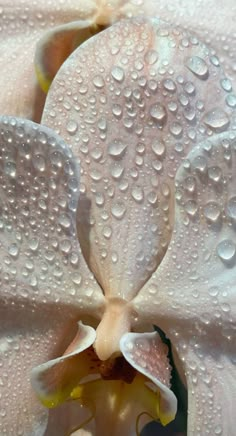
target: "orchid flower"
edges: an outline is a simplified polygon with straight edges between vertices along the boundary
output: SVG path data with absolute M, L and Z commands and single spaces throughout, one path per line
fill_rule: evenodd
M 158 333 L 151 331 L 153 324 L 158 325 L 171 340 L 176 364 L 188 390 L 189 410 L 188 435 L 233 434 L 233 399 L 235 395 L 235 300 L 234 296 L 236 247 L 235 230 L 235 198 L 236 151 L 234 76 L 227 56 L 223 59 L 224 71 L 214 50 L 204 45 L 197 36 L 158 19 L 138 18 L 118 22 L 80 45 L 62 65 L 49 88 L 41 125 L 20 118 L 2 117 L 0 121 L 1 143 L 1 250 L 2 256 L 0 306 L 3 332 L 1 342 L 1 434 L 64 434 L 136 434 L 146 418 L 159 420 L 165 425 L 175 416 L 176 399 L 171 389 L 171 378 L 166 346 L 162 342 Z M 48 61 L 48 54 L 59 50 L 62 39 L 58 29 L 44 37 L 37 50 L 36 65 L 41 84 L 48 85 L 55 73 Z M 72 423 L 64 420 L 65 429 L 58 429 L 55 420 L 36 400 L 29 383 L 30 373 L 32 386 L 43 404 L 48 407 L 59 407 Z M 74 48 L 75 34 L 63 26 L 61 34 L 70 33 Z M 11 407 L 12 399 L 17 403 L 17 410 Z M 96 24 L 106 27 L 113 22 L 108 22 Z

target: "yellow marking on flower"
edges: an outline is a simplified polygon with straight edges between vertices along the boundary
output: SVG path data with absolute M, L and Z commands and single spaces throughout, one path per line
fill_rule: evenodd
M 52 78 L 51 80 L 46 74 L 45 71 L 43 71 L 40 67 L 40 65 L 35 64 L 35 71 L 37 79 L 39 85 L 43 91 L 43 92 L 47 93 L 49 89 L 52 82 Z
M 146 385 L 147 378 L 142 375 L 137 373 L 132 383 L 127 383 L 122 380 L 109 380 L 97 379 L 86 383 L 82 383 L 71 392 L 70 398 L 82 402 L 86 399 L 90 399 L 93 404 L 98 405 L 102 400 L 109 416 L 114 416 L 114 419 L 121 420 L 125 418 L 129 413 L 134 404 L 139 404 L 139 409 L 142 410 L 137 416 L 136 421 L 136 434 L 140 434 L 138 429 L 141 416 L 145 414 L 153 419 L 158 421 L 165 425 L 174 419 L 174 416 L 161 415 L 160 408 L 161 396 L 159 390 L 155 391 Z M 95 411 L 95 420 L 96 418 L 96 409 Z
M 35 71 L 38 82 L 42 90 L 47 93 L 56 74 L 60 67 L 73 51 L 91 37 L 103 30 L 105 27 L 96 23 L 83 27 L 80 22 L 75 22 L 63 25 L 55 29 L 48 32 L 37 45 L 35 60 Z

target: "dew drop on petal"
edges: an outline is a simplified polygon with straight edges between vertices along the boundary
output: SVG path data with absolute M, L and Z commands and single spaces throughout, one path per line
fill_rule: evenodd
M 233 259 L 235 255 L 236 251 L 236 247 L 234 242 L 233 241 L 229 239 L 226 239 L 222 241 L 217 245 L 217 253 L 220 259 L 227 264 L 228 263 L 230 263 Z
M 219 219 L 220 215 L 220 209 L 217 203 L 212 201 L 210 201 L 205 205 L 204 210 L 204 214 L 206 218 L 208 221 L 213 223 L 217 221 Z
M 205 61 L 205 60 L 200 57 L 196 56 L 194 56 L 189 58 L 188 57 L 186 64 L 187 68 L 196 76 L 200 79 L 202 79 L 204 80 L 208 78 L 209 72 L 207 65 Z
M 126 210 L 126 208 L 124 204 L 120 202 L 118 202 L 114 204 L 111 209 L 112 215 L 117 219 L 122 219 L 125 214 Z
M 222 110 L 218 108 L 216 108 L 206 113 L 203 119 L 204 123 L 213 130 L 217 132 L 221 132 L 225 130 L 228 126 L 230 122 L 228 115 Z
M 114 66 L 112 69 L 111 74 L 114 79 L 119 82 L 122 82 L 124 79 L 124 71 L 121 67 L 117 66 Z
M 227 210 L 227 215 L 234 220 L 236 220 L 236 196 L 234 196 L 230 198 L 227 205 L 226 212 Z

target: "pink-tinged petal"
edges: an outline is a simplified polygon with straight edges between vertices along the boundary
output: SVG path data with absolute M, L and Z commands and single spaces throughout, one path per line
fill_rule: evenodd
M 3 117 L 0 120 L 0 196 L 1 200 L 0 217 L 1 269 L 0 304 L 1 320 L 1 392 L 0 405 L 1 413 L 0 434 L 11 434 L 38 435 L 46 423 L 46 414 L 35 401 L 30 385 L 29 375 L 31 368 L 62 353 L 71 338 L 74 323 L 86 312 L 98 317 L 100 305 L 103 301 L 102 293 L 86 265 L 81 254 L 80 248 L 76 239 L 75 214 L 78 195 L 78 167 L 74 164 L 71 152 L 62 140 L 51 130 L 26 120 Z M 93 307 L 89 297 L 93 295 Z
M 206 140 L 194 148 L 178 171 L 176 181 L 175 224 L 172 239 L 162 263 L 142 290 L 134 302 L 135 309 L 141 314 L 142 320 L 149 319 L 165 330 L 176 350 L 187 379 L 189 398 L 189 435 L 216 434 L 234 434 L 234 421 L 229 399 L 233 400 L 236 396 L 235 372 L 236 356 L 235 326 L 236 322 L 236 236 L 235 232 L 236 214 L 236 132 L 232 131 L 214 136 Z
M 198 37 L 208 43 L 211 47 L 215 49 L 217 55 L 213 60 L 217 62 L 218 56 L 227 74 L 232 80 L 235 87 L 236 85 L 236 50 L 235 27 L 236 5 L 234 0 L 227 0 L 223 2 L 220 0 L 204 0 L 200 2 L 192 0 L 170 0 L 167 5 L 166 0 L 144 0 L 136 8 L 146 16 L 157 16 L 171 23 L 175 26 L 177 24 L 192 32 L 195 32 Z M 236 100 L 234 94 L 234 98 L 228 98 L 228 104 L 236 106 Z
M 1 321 L 0 332 L 0 384 L 1 388 L 0 401 L 0 435 L 7 435 L 42 436 L 46 428 L 47 424 L 48 411 L 40 405 L 31 387 L 30 380 L 30 373 L 32 368 L 44 360 L 50 359 L 56 350 L 60 353 L 62 348 L 57 345 L 66 343 L 65 333 L 68 328 L 68 322 L 71 326 L 75 313 L 68 309 L 66 318 L 65 315 L 65 307 L 63 308 L 59 305 L 55 308 L 43 304 L 36 309 L 35 305 L 28 303 L 24 300 L 19 304 L 13 302 L 4 304 L 1 299 L 0 304 L 0 317 Z M 64 328 L 62 332 L 62 325 Z
M 80 322 L 77 334 L 73 341 L 62 356 L 42 364 L 32 370 L 31 377 L 31 382 L 34 390 L 37 394 L 43 404 L 47 407 L 56 407 L 67 399 L 74 387 L 76 387 L 81 379 L 89 373 L 87 353 L 80 354 L 94 343 L 96 332 L 92 327 L 84 325 Z
M 220 80 L 224 75 L 220 68 L 212 63 L 210 50 L 195 37 L 191 37 L 184 31 L 156 20 L 135 19 L 120 22 L 87 41 L 70 56 L 60 69 L 50 89 L 43 116 L 43 123 L 55 129 L 72 147 L 73 152 L 81 164 L 81 193 L 77 223 L 79 238 L 85 258 L 107 296 L 129 300 L 134 297 L 161 261 L 170 240 L 173 223 L 173 189 L 175 172 L 184 156 L 201 138 L 230 127 L 232 111 L 225 102 L 228 93 L 221 87 Z
M 0 175 L 1 181 L 0 190 L 1 206 L 0 225 L 1 255 L 2 263 L 1 267 L 2 277 L 0 296 L 2 300 L 18 302 L 24 300 L 28 302 L 54 304 L 72 304 L 80 310 L 84 307 L 84 311 L 88 311 L 92 304 L 89 298 L 93 296 L 93 308 L 94 312 L 99 301 L 103 301 L 102 293 L 93 276 L 89 270 L 83 258 L 77 238 L 76 223 L 76 214 L 79 192 L 79 167 L 75 163 L 71 152 L 63 140 L 51 130 L 29 121 L 15 118 L 1 117 L 0 122 Z
M 164 426 L 174 419 L 177 411 L 177 400 L 174 394 L 170 389 L 171 368 L 169 364 L 169 361 L 167 356 L 168 350 L 167 346 L 162 341 L 158 333 L 153 332 L 151 333 L 128 333 L 123 336 L 120 341 L 121 350 L 126 360 L 138 371 L 154 383 L 158 390 L 160 395 L 159 409 L 160 421 Z

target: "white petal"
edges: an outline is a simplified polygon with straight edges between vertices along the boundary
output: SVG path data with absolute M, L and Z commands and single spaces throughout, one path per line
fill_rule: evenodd
M 91 313 L 98 315 L 100 304 L 103 300 L 102 294 L 92 275 L 84 262 L 76 236 L 75 221 L 75 213 L 78 196 L 78 168 L 74 163 L 70 151 L 63 141 L 52 131 L 29 121 L 12 118 L 2 117 L 0 121 L 0 216 L 1 276 L 0 299 L 1 323 L 1 353 L 3 357 L 1 372 L 1 410 L 3 414 L 0 425 L 0 434 L 15 434 L 19 432 L 32 435 L 36 425 L 45 427 L 46 414 L 35 401 L 30 385 L 29 377 L 31 368 L 50 358 L 69 341 L 65 336 L 69 325 L 73 327 L 74 320 L 79 319 L 84 311 L 89 311 L 92 306 Z M 93 295 L 93 306 L 88 297 Z
M 49 407 L 54 407 L 66 400 L 75 386 L 76 388 L 81 378 L 89 374 L 88 360 L 86 355 L 84 359 L 80 354 L 94 343 L 96 332 L 92 327 L 84 325 L 80 322 L 77 334 L 73 341 L 62 356 L 42 364 L 32 369 L 31 382 L 35 391 L 41 400 Z
M 151 333 L 127 333 L 121 338 L 120 343 L 121 350 L 125 358 L 134 368 L 153 382 L 157 387 L 160 393 L 160 419 L 162 424 L 165 425 L 174 419 L 177 409 L 177 400 L 174 394 L 170 389 L 170 374 L 171 370 L 167 356 L 168 351 L 167 346 L 163 344 L 157 332 L 153 332 Z
M 151 279 L 145 286 L 135 301 L 135 307 L 143 319 L 147 318 L 163 328 L 173 343 L 181 360 L 187 379 L 189 396 L 189 435 L 214 434 L 215 428 L 222 428 L 222 434 L 234 434 L 234 423 L 231 415 L 229 396 L 233 399 L 236 395 L 235 370 L 236 347 L 235 336 L 236 314 L 236 236 L 235 232 L 236 212 L 236 132 L 229 132 L 212 137 L 199 145 L 192 151 L 177 173 L 176 186 L 175 227 L 170 245 L 163 261 Z
M 120 22 L 89 40 L 73 53 L 63 65 L 50 88 L 43 116 L 43 123 L 57 130 L 72 147 L 74 153 L 81 162 L 81 199 L 79 204 L 78 229 L 80 242 L 87 261 L 107 297 L 120 297 L 128 300 L 134 297 L 162 259 L 170 239 L 173 217 L 172 209 L 173 180 L 176 170 L 184 154 L 195 144 L 196 140 L 217 130 L 228 129 L 233 111 L 225 104 L 226 92 L 220 87 L 221 69 L 211 63 L 208 48 L 188 35 L 188 47 L 183 42 L 186 33 L 158 21 L 141 19 Z M 217 126 L 209 120 L 214 108 L 221 109 L 221 125 Z

